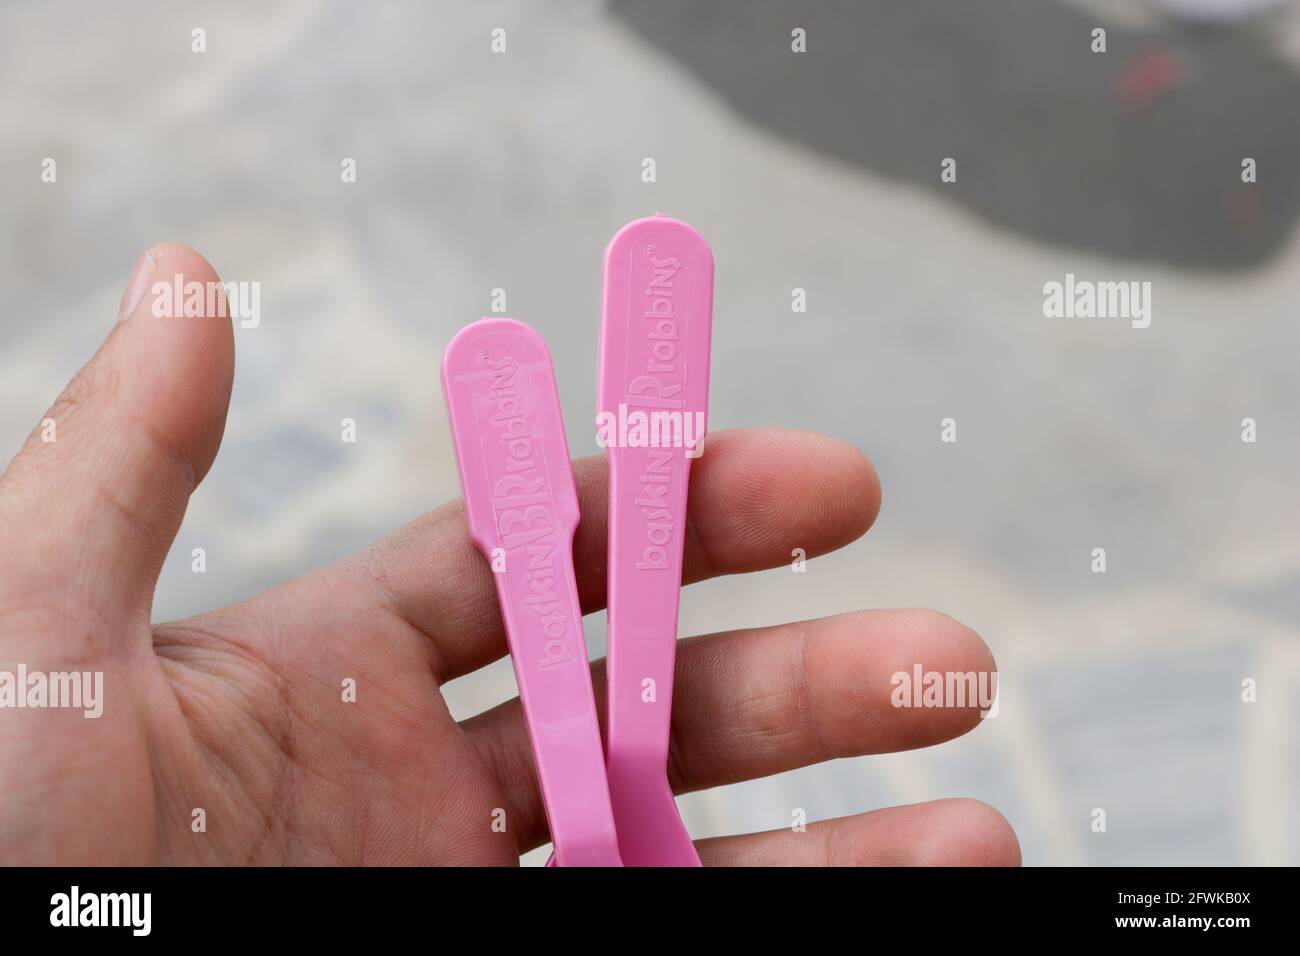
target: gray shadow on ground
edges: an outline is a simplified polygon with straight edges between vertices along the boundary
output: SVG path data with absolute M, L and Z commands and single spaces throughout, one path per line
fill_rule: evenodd
M 653 4 L 614 0 L 613 11 L 647 40 L 677 59 L 748 119 L 792 140 L 850 163 L 934 189 L 994 222 L 1033 237 L 1122 257 L 1162 261 L 1186 267 L 1227 270 L 1259 265 L 1280 248 L 1300 207 L 1300 183 L 1292 173 L 1300 159 L 1300 125 L 1294 121 L 1300 78 L 1249 32 L 1184 28 L 1143 32 L 1107 26 L 1107 53 L 1091 52 L 1093 21 L 1074 10 L 1040 0 L 907 0 L 827 0 L 812 5 L 768 0 L 723 4 L 699 0 L 662 0 Z M 940 163 L 945 156 L 957 159 L 957 183 L 940 182 Z M 1258 163 L 1258 183 L 1241 183 L 1243 156 Z M 791 30 L 807 30 L 807 53 L 791 52 Z

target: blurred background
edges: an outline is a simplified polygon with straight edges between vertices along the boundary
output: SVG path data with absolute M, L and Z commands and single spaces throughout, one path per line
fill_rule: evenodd
M 56 394 L 107 334 L 137 253 L 167 238 L 203 251 L 225 280 L 261 282 L 261 326 L 237 331 L 237 378 L 224 448 L 190 510 L 162 579 L 155 617 L 169 620 L 230 602 L 344 555 L 459 493 L 436 368 L 446 341 L 506 289 L 508 313 L 537 326 L 552 345 L 574 454 L 592 454 L 601 251 L 623 222 L 660 210 L 692 222 L 712 244 L 717 264 L 710 426 L 778 425 L 828 432 L 872 456 L 885 486 L 881 519 L 866 539 L 807 566 L 697 584 L 682 595 L 683 634 L 795 620 L 871 606 L 938 607 L 981 631 L 1001 665 L 1000 712 L 964 738 L 927 751 L 847 760 L 681 799 L 694 836 L 786 827 L 796 806 L 813 819 L 954 794 L 997 805 L 1019 831 L 1027 864 L 1251 864 L 1300 862 L 1300 548 L 1299 252 L 1293 223 L 1300 208 L 1300 9 L 1264 0 L 910 0 L 394 3 L 48 4 L 32 1 L 0 6 L 0 280 L 0 458 L 7 461 Z M 1152 282 L 1152 324 L 1043 317 L 1044 283 L 1079 279 Z M 515 693 L 506 661 L 446 688 L 456 715 L 468 716 Z M 586 620 L 592 655 L 604 654 L 604 616 Z M 190 573 L 191 548 L 207 549 L 208 574 Z M 342 418 L 357 420 L 357 444 L 340 443 Z M 57 184 L 40 181 L 42 158 L 57 159 Z M 957 443 L 940 442 L 940 422 L 956 419 Z M 1092 832 L 1092 808 L 1107 810 L 1107 833 Z M 1258 703 L 1241 702 L 1244 679 L 1258 681 Z M 1242 183 L 1243 158 L 1256 159 L 1258 182 Z M 957 182 L 940 182 L 940 163 L 955 158 Z M 356 159 L 357 182 L 340 182 L 343 159 Z M 791 52 L 793 29 L 806 30 L 807 53 Z M 1242 442 L 1242 419 L 1257 421 L 1258 441 Z M 506 53 L 490 52 L 493 29 L 505 29 Z M 1107 573 L 1091 571 L 1096 547 L 1107 549 Z M 806 290 L 807 312 L 791 312 L 793 289 Z M 1107 52 L 1091 52 L 1095 28 L 1107 30 Z M 206 53 L 191 52 L 193 29 L 206 30 Z M 656 182 L 642 182 L 643 159 L 655 159 Z

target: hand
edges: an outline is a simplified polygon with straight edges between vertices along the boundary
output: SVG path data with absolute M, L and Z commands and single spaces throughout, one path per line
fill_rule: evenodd
M 548 840 L 517 700 L 460 723 L 452 720 L 438 687 L 506 654 L 490 570 L 468 540 L 459 502 L 443 506 L 353 557 L 223 610 L 171 624 L 151 625 L 152 599 L 160 568 L 194 490 L 213 462 L 222 435 L 233 377 L 233 335 L 229 319 L 154 317 L 152 283 L 217 278 L 203 258 L 184 246 L 165 244 L 146 252 L 122 302 L 126 316 L 50 410 L 55 441 L 39 427 L 0 479 L 0 672 L 102 671 L 103 714 L 92 720 L 76 709 L 0 709 L 0 861 L 7 863 L 308 863 L 515 864 L 520 853 Z M 901 670 L 987 671 L 995 666 L 979 636 L 951 619 L 926 610 L 865 612 L 684 640 L 679 647 L 669 776 L 681 792 L 755 778 L 834 758 L 928 746 L 966 732 L 979 722 L 977 708 L 893 708 L 889 675 Z M 783 565 L 797 546 L 816 556 L 863 535 L 878 512 L 880 489 L 872 466 L 852 446 L 799 431 L 747 430 L 716 433 L 692 470 L 685 575 L 689 581 Z M 973 800 L 944 800 L 763 833 L 699 841 L 705 864 L 1016 864 L 1017 839 L 999 813 Z M 592 457 L 574 463 L 583 515 L 574 549 L 584 612 L 602 607 L 605 582 L 606 465 Z M 356 679 L 356 702 L 343 702 L 343 681 Z M 496 808 L 506 810 L 506 833 L 491 827 Z M 603 666 L 595 665 L 597 694 L 603 696 Z

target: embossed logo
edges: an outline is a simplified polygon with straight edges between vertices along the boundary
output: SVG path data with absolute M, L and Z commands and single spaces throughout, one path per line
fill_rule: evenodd
M 642 327 L 648 349 L 642 373 L 627 382 L 625 406 L 649 409 L 653 412 L 671 411 L 680 416 L 684 406 L 682 358 L 679 354 L 679 320 L 676 299 L 681 262 L 675 257 L 657 257 L 655 245 L 648 245 L 646 251 L 651 275 L 642 292 Z M 675 529 L 674 515 L 669 503 L 673 480 L 673 460 L 680 456 L 669 450 L 649 449 L 645 473 L 639 476 L 641 492 L 634 502 L 644 521 L 645 540 L 636 568 L 642 570 L 668 570 L 670 565 L 667 548 Z
M 507 356 L 495 360 L 485 351 L 478 356 L 492 372 L 487 397 L 491 411 L 489 422 L 505 452 L 504 473 L 495 479 L 492 488 L 492 504 L 499 543 L 507 551 L 507 563 L 513 562 L 517 553 L 526 557 L 526 571 L 519 579 L 527 589 L 522 604 L 540 620 L 544 641 L 539 666 L 549 668 L 572 663 L 575 659 L 571 646 L 567 583 L 563 577 L 564 561 L 556 562 L 557 549 L 568 546 L 557 526 L 544 460 L 540 460 L 525 376 L 515 358 Z M 513 587 L 515 576 L 509 575 L 507 579 Z

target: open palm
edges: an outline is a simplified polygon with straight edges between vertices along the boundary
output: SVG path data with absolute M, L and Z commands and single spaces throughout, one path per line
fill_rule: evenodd
M 218 452 L 233 379 L 234 343 L 228 319 L 154 317 L 149 288 L 155 280 L 216 280 L 210 265 L 187 247 L 163 243 L 146 253 L 122 303 L 126 317 L 51 408 L 55 441 L 36 431 L 0 479 L 0 670 L 103 672 L 104 715 L 91 720 L 75 709 L 0 709 L 0 863 L 318 863 L 509 864 L 549 838 L 517 700 L 460 723 L 452 719 L 438 687 L 507 653 L 490 572 L 468 539 L 460 503 L 447 504 L 354 556 L 236 605 L 173 624 L 151 624 L 156 581 L 189 499 Z M 675 790 L 688 791 L 759 777 L 834 758 L 927 746 L 962 734 L 979 723 L 977 708 L 893 708 L 889 675 L 921 661 L 928 671 L 985 671 L 995 666 L 979 636 L 941 613 L 873 611 L 689 639 L 679 645 L 669 771 Z M 798 432 L 755 430 L 716 433 L 692 471 L 685 565 L 687 581 L 778 566 L 799 546 L 812 557 L 862 536 L 875 518 L 881 493 L 874 471 L 860 452 L 837 440 Z M 999 813 L 974 800 L 943 800 L 770 832 L 699 841 L 705 864 L 1017 864 L 1017 839 Z M 574 462 L 583 518 L 574 545 L 583 611 L 601 608 L 605 589 L 605 465 L 598 457 Z M 597 696 L 603 698 L 603 666 L 595 665 Z M 356 701 L 341 691 L 351 677 Z

